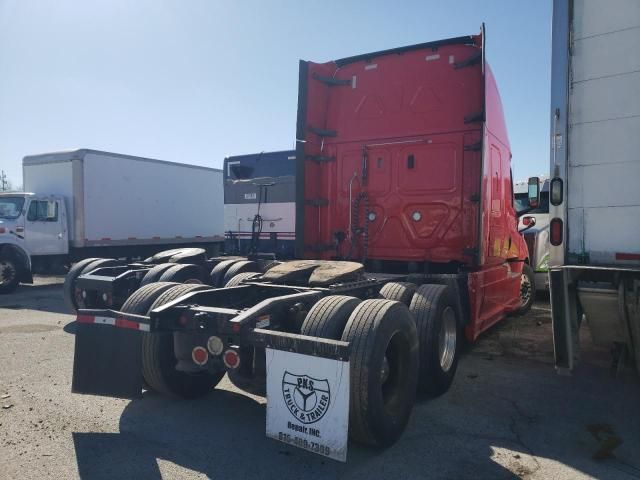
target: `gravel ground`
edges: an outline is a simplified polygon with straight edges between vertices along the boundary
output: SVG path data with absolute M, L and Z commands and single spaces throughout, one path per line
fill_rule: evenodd
M 572 377 L 561 377 L 554 373 L 548 298 L 539 298 L 528 316 L 511 318 L 485 334 L 463 357 L 451 391 L 440 398 L 419 403 L 402 439 L 388 450 L 375 450 L 351 444 L 346 465 L 265 438 L 265 400 L 236 391 L 225 379 L 206 399 L 176 402 L 147 392 L 141 400 L 129 401 L 70 394 L 75 319 L 67 311 L 61 296 L 61 277 L 39 278 L 34 286 L 23 286 L 14 294 L 0 298 L 0 478 L 277 478 L 281 479 L 346 478 L 367 479 L 390 478 L 560 478 L 640 478 L 640 385 L 635 375 L 627 374 L 616 380 L 609 375 L 607 354 L 583 337 L 584 364 Z M 594 460 L 597 451 L 604 452 L 605 459 Z

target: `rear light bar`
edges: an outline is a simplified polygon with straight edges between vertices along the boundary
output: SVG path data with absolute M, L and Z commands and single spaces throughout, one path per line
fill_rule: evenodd
M 120 317 L 112 317 L 88 315 L 84 315 L 78 314 L 76 320 L 78 323 L 91 324 L 99 324 L 113 326 L 119 328 L 138 330 L 148 332 L 151 327 L 147 324 L 134 321 Z
M 559 218 L 553 218 L 550 222 L 550 242 L 552 246 L 558 246 L 562 244 L 563 240 L 563 221 Z

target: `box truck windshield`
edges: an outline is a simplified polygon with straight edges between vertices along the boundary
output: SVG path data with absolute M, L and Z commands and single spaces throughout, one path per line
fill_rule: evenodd
M 0 218 L 7 219 L 16 219 L 20 214 L 22 210 L 24 203 L 25 199 L 22 197 L 15 196 L 17 197 L 4 197 L 0 198 Z

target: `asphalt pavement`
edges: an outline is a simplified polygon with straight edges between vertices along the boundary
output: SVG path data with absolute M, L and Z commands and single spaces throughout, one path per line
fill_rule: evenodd
M 86 479 L 163 478 L 264 478 L 291 479 L 339 478 L 360 479 L 440 478 L 444 479 L 575 478 L 640 479 L 640 383 L 636 375 L 629 371 L 615 379 L 610 373 L 608 351 L 592 344 L 587 332 L 582 334 L 583 364 L 572 376 L 559 376 L 554 372 L 549 297 L 540 296 L 528 316 L 509 318 L 482 336 L 463 356 L 452 389 L 442 397 L 418 403 L 405 433 L 394 446 L 383 451 L 350 444 L 347 463 L 333 461 L 265 438 L 265 400 L 239 392 L 225 379 L 206 398 L 182 402 L 146 392 L 141 400 L 130 401 L 72 394 L 70 390 L 74 339 L 74 319 L 62 301 L 61 278 L 47 277 L 0 299 L 0 478 L 82 478 Z

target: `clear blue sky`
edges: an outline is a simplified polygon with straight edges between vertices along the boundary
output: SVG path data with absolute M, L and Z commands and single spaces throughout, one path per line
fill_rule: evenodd
M 298 59 L 325 61 L 366 52 L 479 32 L 483 20 L 487 29 L 487 56 L 499 83 L 512 146 L 514 177 L 518 179 L 548 171 L 551 1 L 499 0 L 346 1 L 120 0 L 54 0 L 0 0 L 0 166 L 14 183 L 21 184 L 21 160 L 24 155 L 83 147 L 218 167 L 226 156 L 294 147 L 297 95 Z

